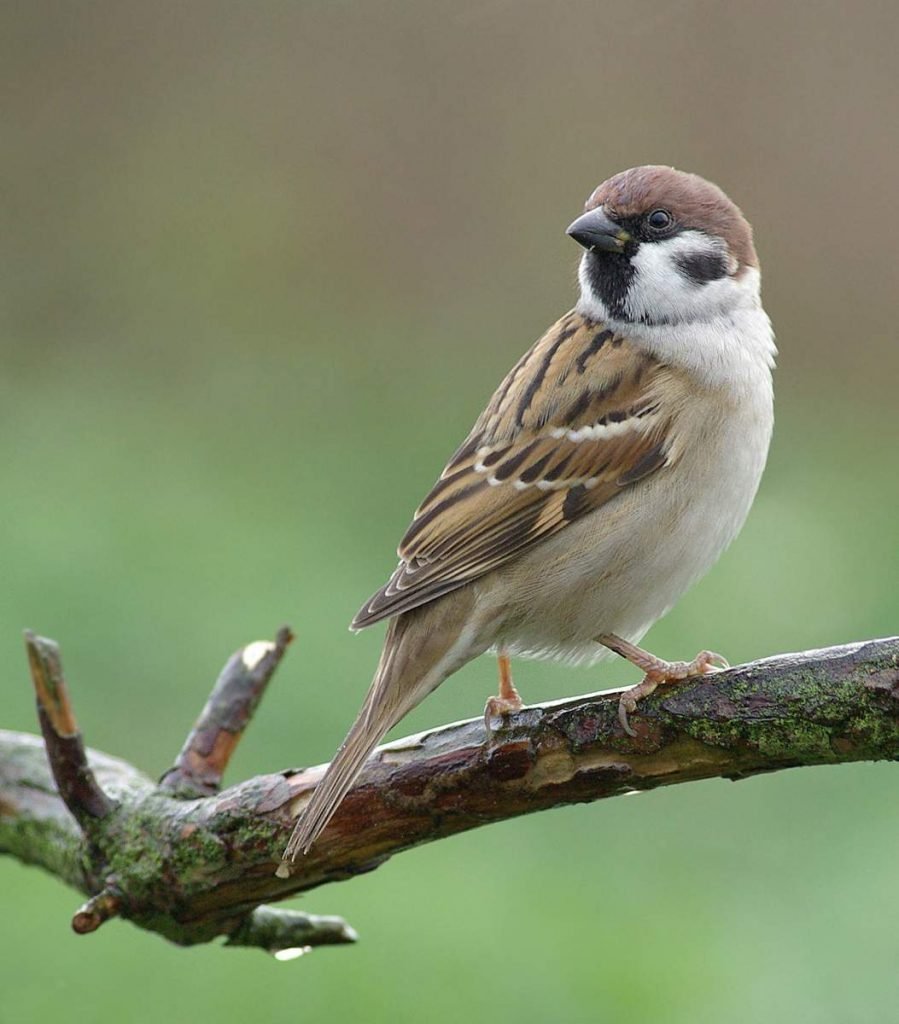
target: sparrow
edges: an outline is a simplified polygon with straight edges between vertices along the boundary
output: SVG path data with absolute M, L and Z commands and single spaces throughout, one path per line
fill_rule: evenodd
M 580 298 L 511 369 L 419 508 L 399 546 L 399 565 L 386 584 L 367 601 L 350 624 L 353 631 L 389 619 L 383 652 L 358 717 L 299 818 L 285 853 L 285 864 L 310 847 L 326 827 L 369 755 L 388 730 L 463 664 L 490 650 L 499 658 L 499 693 L 486 704 L 487 723 L 522 706 L 510 674 L 511 657 L 549 658 L 592 664 L 613 651 L 642 668 L 644 680 L 620 695 L 621 728 L 634 735 L 628 716 L 656 686 L 727 666 L 723 658 L 705 650 L 690 662 L 666 662 L 636 646 L 648 629 L 710 568 L 741 529 L 759 485 L 773 428 L 774 335 L 760 299 L 760 272 L 749 222 L 720 188 L 698 176 L 664 166 L 642 166 L 614 175 L 596 189 L 566 233 L 585 250 L 579 263 Z

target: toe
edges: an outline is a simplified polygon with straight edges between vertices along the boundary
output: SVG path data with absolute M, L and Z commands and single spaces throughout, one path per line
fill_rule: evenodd
M 636 706 L 635 701 L 622 699 L 619 700 L 618 711 L 618 717 L 620 725 L 626 734 L 631 737 L 636 737 L 636 733 L 630 725 L 628 715 L 635 710 Z
M 485 728 L 490 732 L 501 726 L 503 721 L 508 717 L 521 709 L 523 705 L 520 699 L 514 699 L 492 696 L 486 702 L 484 712 Z
M 731 664 L 721 655 L 712 651 L 703 651 L 696 658 L 694 663 L 701 673 L 706 673 L 729 669 Z

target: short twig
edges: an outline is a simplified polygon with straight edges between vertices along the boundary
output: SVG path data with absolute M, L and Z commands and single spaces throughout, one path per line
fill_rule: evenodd
M 72 708 L 63 674 L 58 645 L 53 641 L 26 630 L 25 641 L 31 675 L 37 696 L 38 716 L 52 773 L 61 797 L 82 828 L 88 828 L 92 822 L 109 814 L 115 804 L 101 789 L 88 763 L 84 745 Z
M 172 768 L 167 771 L 160 781 L 160 788 L 174 796 L 191 799 L 209 796 L 219 791 L 225 769 L 271 678 L 294 636 L 286 625 L 278 631 L 274 642 L 256 641 L 240 649 L 229 659 L 219 676 L 197 722 L 188 736 Z
M 298 911 L 277 909 L 267 906 L 259 906 L 250 913 L 226 941 L 226 945 L 259 947 L 282 959 L 290 959 L 303 953 L 315 946 L 345 944 L 357 941 L 357 932 L 340 917 L 310 915 Z
M 118 915 L 120 908 L 120 901 L 118 895 L 110 889 L 104 889 L 81 906 L 72 919 L 72 929 L 79 934 L 87 934 L 96 930 L 106 921 Z

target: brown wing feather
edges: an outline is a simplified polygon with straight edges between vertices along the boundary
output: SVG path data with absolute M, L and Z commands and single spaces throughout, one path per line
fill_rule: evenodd
M 400 564 L 386 585 L 359 611 L 350 628 L 357 629 L 426 603 L 481 576 L 602 505 L 628 486 L 664 465 L 671 456 L 667 442 L 672 424 L 659 413 L 659 393 L 669 373 L 665 367 L 602 325 L 572 312 L 561 318 L 511 370 L 417 512 L 399 547 Z

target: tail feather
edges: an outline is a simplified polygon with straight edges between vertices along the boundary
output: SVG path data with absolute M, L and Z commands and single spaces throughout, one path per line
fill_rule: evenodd
M 284 853 L 285 860 L 295 860 L 300 852 L 306 853 L 324 829 L 358 776 L 366 760 L 393 723 L 376 720 L 368 724 L 357 719 L 315 791 L 311 801 L 298 821 Z
M 360 712 L 305 809 L 296 824 L 284 854 L 284 860 L 295 860 L 300 852 L 307 852 L 326 826 L 355 781 L 368 757 L 389 729 L 424 698 L 445 676 L 432 683 L 426 665 L 424 678 L 410 677 L 410 670 L 414 671 L 418 659 L 410 658 L 406 640 L 408 623 L 402 615 L 391 623 L 377 670 Z

